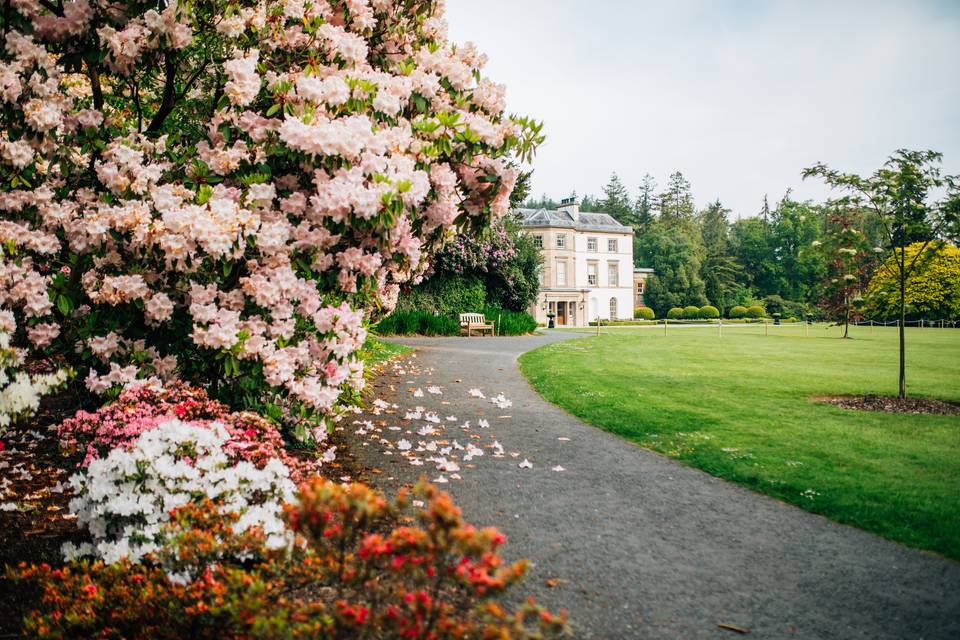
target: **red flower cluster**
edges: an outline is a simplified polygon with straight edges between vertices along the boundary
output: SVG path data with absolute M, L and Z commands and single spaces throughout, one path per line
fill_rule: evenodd
M 493 598 L 523 578 L 526 562 L 504 566 L 497 550 L 506 540 L 496 529 L 477 529 L 467 524 L 448 496 L 425 482 L 391 500 L 361 484 L 339 485 L 317 477 L 301 486 L 300 503 L 287 509 L 288 524 L 300 534 L 302 543 L 292 553 L 268 551 L 258 531 L 237 535 L 230 529 L 235 516 L 222 517 L 213 504 L 190 505 L 177 511 L 171 529 L 174 545 L 141 563 L 73 563 L 62 569 L 22 565 L 10 578 L 38 583 L 42 590 L 41 606 L 25 619 L 25 632 L 37 638 L 118 637 L 133 639 L 345 638 L 358 637 L 427 639 L 482 638 L 497 639 L 558 637 L 567 634 L 566 615 L 553 615 L 529 601 L 511 614 L 500 607 Z M 412 496 L 425 500 L 426 506 L 411 513 Z M 223 562 L 228 557 L 245 557 L 242 565 Z M 396 526 L 400 520 L 417 524 Z

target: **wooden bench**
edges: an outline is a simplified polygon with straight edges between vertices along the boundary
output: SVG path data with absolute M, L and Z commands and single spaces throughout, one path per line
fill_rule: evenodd
M 479 331 L 482 336 L 484 331 L 489 331 L 490 335 L 493 336 L 494 324 L 487 322 L 485 316 L 480 313 L 461 313 L 459 316 L 461 331 L 465 330 L 467 335 L 471 337 L 474 330 Z

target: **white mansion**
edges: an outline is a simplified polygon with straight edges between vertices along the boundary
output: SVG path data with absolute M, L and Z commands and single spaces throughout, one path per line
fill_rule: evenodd
M 581 213 L 574 198 L 566 198 L 556 210 L 517 209 L 525 231 L 531 235 L 541 250 L 543 259 L 539 297 L 529 311 L 539 323 L 548 323 L 548 314 L 554 314 L 556 325 L 583 326 L 599 317 L 603 320 L 632 318 L 634 306 L 641 302 L 646 280 L 651 269 L 633 269 L 633 229 L 621 224 L 609 215 L 601 213 Z

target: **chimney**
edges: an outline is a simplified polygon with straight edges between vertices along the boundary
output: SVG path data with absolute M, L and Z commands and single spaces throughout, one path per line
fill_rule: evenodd
M 579 213 L 579 205 L 577 202 L 575 197 L 562 198 L 560 205 L 558 207 L 558 211 L 565 211 L 570 214 L 574 221 L 578 221 Z

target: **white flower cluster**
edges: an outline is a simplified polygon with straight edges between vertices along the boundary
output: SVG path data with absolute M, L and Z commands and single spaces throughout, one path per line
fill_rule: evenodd
M 295 487 L 289 476 L 289 470 L 280 459 L 271 459 L 261 470 L 246 460 L 232 465 L 224 449 L 229 436 L 221 425 L 208 428 L 177 420 L 171 420 L 143 433 L 130 449 L 115 449 L 106 457 L 93 461 L 87 468 L 71 477 L 70 481 L 76 496 L 70 503 L 70 511 L 77 516 L 79 525 L 88 527 L 94 544 L 64 544 L 63 553 L 68 560 L 81 555 L 93 555 L 111 564 L 125 557 L 135 561 L 146 554 L 159 550 L 164 543 L 164 526 L 170 519 L 170 512 L 177 507 L 208 498 L 222 504 L 223 511 L 240 514 L 233 530 L 239 534 L 254 526 L 262 529 L 268 548 L 281 548 L 291 543 L 292 537 L 282 521 L 282 504 L 294 500 Z
M 39 407 L 40 398 L 66 382 L 69 372 L 62 369 L 50 374 L 30 375 L 20 370 L 21 358 L 17 350 L 10 348 L 10 334 L 0 330 L 0 432 L 18 418 L 30 415 Z

